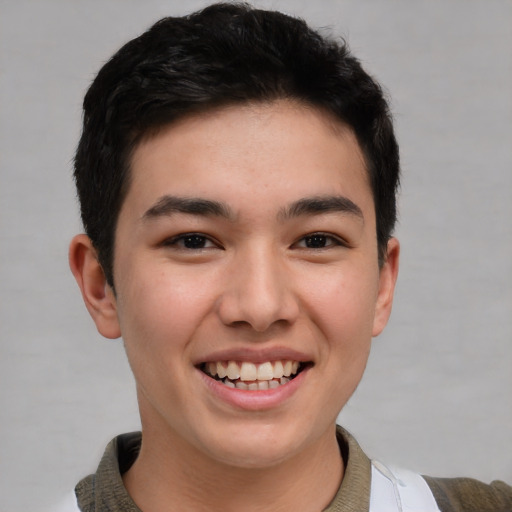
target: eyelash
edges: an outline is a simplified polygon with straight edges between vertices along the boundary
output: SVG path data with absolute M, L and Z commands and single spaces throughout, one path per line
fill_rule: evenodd
M 223 248 L 220 244 L 204 234 L 191 232 L 178 235 L 172 238 L 165 240 L 162 245 L 178 247 L 184 250 L 206 250 L 214 248 Z M 322 232 L 314 232 L 303 236 L 295 242 L 292 246 L 302 249 L 321 250 L 325 250 L 334 247 L 347 247 L 348 245 L 345 241 L 334 235 Z M 314 243 L 318 242 L 322 239 L 330 242 L 324 246 L 310 247 L 307 246 L 308 241 Z M 187 241 L 192 243 L 192 245 L 198 244 L 200 246 L 191 247 L 186 245 Z M 203 247 L 209 243 L 213 245 L 210 247 Z M 303 241 L 305 245 L 299 246 Z
M 331 242 L 326 245 L 321 247 L 311 247 L 303 246 L 299 248 L 303 249 L 320 250 L 325 250 L 334 247 L 348 247 L 348 243 L 339 237 L 332 234 L 321 232 L 314 232 L 303 236 L 296 242 L 292 245 L 296 246 L 300 243 L 303 242 L 307 243 L 308 238 L 311 241 L 316 238 L 317 240 L 321 238 L 326 240 Z
M 171 238 L 164 241 L 162 245 L 167 246 L 173 246 L 183 250 L 207 250 L 213 248 L 222 248 L 219 243 L 213 240 L 209 237 L 201 233 L 196 233 L 193 232 L 189 233 L 184 233 Z M 192 241 L 195 237 L 195 242 L 201 241 L 204 243 L 211 243 L 213 247 L 188 247 L 185 245 L 187 240 Z

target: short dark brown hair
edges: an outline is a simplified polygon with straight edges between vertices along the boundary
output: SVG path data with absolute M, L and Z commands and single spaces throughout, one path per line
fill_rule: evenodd
M 278 12 L 255 9 L 246 4 L 221 3 L 184 17 L 168 17 L 159 21 L 143 34 L 124 45 L 101 69 L 84 98 L 83 132 L 76 153 L 74 174 L 78 191 L 84 227 L 96 250 L 108 282 L 113 286 L 113 259 L 115 231 L 118 215 L 129 186 L 131 156 L 141 138 L 162 126 L 185 116 L 225 105 L 291 99 L 322 109 L 353 129 L 365 156 L 376 212 L 379 261 L 385 261 L 387 243 L 396 222 L 396 194 L 399 178 L 399 154 L 387 102 L 378 83 L 363 70 L 358 60 L 352 56 L 344 42 L 337 42 L 309 28 L 304 21 Z

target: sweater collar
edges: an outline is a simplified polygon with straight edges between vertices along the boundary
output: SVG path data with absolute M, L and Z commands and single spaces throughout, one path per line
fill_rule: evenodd
M 79 482 L 75 489 L 80 509 L 92 512 L 141 512 L 128 493 L 123 483 L 122 474 L 128 470 L 138 456 L 142 437 L 140 431 L 117 436 L 107 446 L 96 473 L 85 478 Z M 324 512 L 363 512 L 368 511 L 369 507 L 371 476 L 371 462 L 351 435 L 345 430 L 338 426 L 337 431 L 338 444 L 345 463 L 344 477 L 334 498 Z

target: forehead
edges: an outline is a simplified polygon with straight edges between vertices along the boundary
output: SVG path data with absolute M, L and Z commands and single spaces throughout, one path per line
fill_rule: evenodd
M 310 196 L 313 184 L 317 189 L 318 194 L 347 193 L 352 189 L 363 187 L 370 192 L 365 160 L 354 132 L 332 116 L 316 108 L 295 102 L 282 100 L 273 102 L 229 106 L 186 117 L 166 126 L 142 140 L 133 153 L 131 164 L 131 180 L 128 195 L 141 201 L 153 199 L 166 193 L 174 193 L 177 188 L 182 195 L 201 195 L 214 196 L 233 191 L 242 193 L 263 190 L 274 197 L 278 190 L 290 192 L 293 187 L 296 193 Z

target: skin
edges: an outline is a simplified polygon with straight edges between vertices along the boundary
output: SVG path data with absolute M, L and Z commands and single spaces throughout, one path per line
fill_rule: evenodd
M 139 458 L 122 478 L 133 499 L 145 511 L 167 510 L 165 503 L 180 503 L 180 510 L 287 510 L 318 511 L 329 505 L 337 490 L 344 472 L 335 436 L 335 419 L 357 386 L 365 369 L 372 338 L 382 331 L 390 314 L 398 266 L 399 247 L 396 239 L 389 240 L 387 260 L 379 269 L 374 206 L 363 157 L 353 132 L 318 110 L 290 102 L 280 102 L 226 108 L 178 121 L 139 145 L 132 158 L 132 182 L 119 216 L 115 240 L 114 278 L 115 292 L 108 286 L 89 239 L 84 235 L 75 236 L 70 249 L 70 264 L 99 332 L 110 339 L 122 336 L 136 381 L 144 438 Z M 290 356 L 308 362 L 308 369 L 267 399 L 251 398 L 239 391 L 227 398 L 198 367 L 202 361 L 231 359 L 261 362 Z M 222 212 L 184 213 L 183 204 L 168 197 L 207 200 L 221 205 Z M 329 198 L 327 212 L 312 211 L 311 198 Z M 195 239 L 180 236 L 195 233 Z

